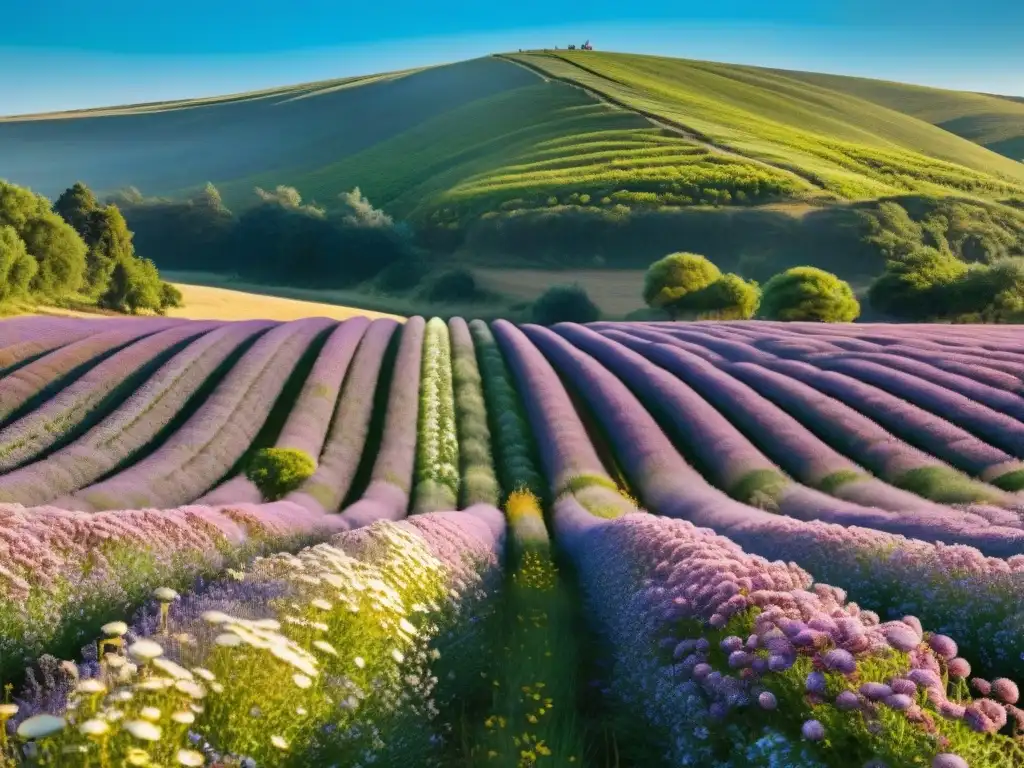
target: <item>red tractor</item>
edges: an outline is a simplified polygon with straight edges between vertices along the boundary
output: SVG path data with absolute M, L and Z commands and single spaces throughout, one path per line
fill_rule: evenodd
M 591 51 L 593 48 L 589 40 L 585 42 L 581 48 L 581 50 Z

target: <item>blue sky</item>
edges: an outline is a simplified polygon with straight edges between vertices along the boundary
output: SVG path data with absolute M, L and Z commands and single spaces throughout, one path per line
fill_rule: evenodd
M 728 2 L 561 0 L 373 0 L 356 3 L 325 0 L 173 0 L 169 2 L 110 0 L 98 5 L 69 0 L 12 0 L 0 29 L 0 115 L 210 95 L 457 60 L 503 50 L 580 43 L 588 37 L 599 48 L 866 76 L 971 90 L 1024 95 L 1024 3 L 1017 0 L 902 0 L 732 0 Z

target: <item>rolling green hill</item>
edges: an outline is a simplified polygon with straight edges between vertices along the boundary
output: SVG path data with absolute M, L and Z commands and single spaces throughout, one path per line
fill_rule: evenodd
M 871 102 L 929 123 L 1012 159 L 1024 162 L 1024 97 L 1002 96 L 948 90 L 869 79 L 801 72 L 772 70 L 781 76 L 801 81 Z
M 638 270 L 670 250 L 698 250 L 728 269 L 761 280 L 793 264 L 814 264 L 863 285 L 885 265 L 882 248 L 865 240 L 865 213 L 898 236 L 945 242 L 956 255 L 972 261 L 1024 254 L 1024 162 L 1024 101 L 1009 97 L 955 92 L 872 80 L 639 55 L 581 51 L 531 51 L 423 69 L 328 81 L 230 96 L 0 119 L 0 175 L 53 197 L 78 178 L 104 194 L 132 185 L 148 196 L 190 197 L 209 180 L 236 214 L 259 202 L 254 188 L 294 187 L 306 202 L 337 210 L 339 194 L 358 186 L 373 205 L 408 223 L 438 263 L 476 266 L 488 290 L 503 292 L 502 270 L 509 270 L 507 295 L 526 300 L 530 284 L 544 285 L 531 269 L 557 267 L 591 272 L 618 312 L 626 307 L 613 270 L 631 270 L 622 284 L 635 285 Z

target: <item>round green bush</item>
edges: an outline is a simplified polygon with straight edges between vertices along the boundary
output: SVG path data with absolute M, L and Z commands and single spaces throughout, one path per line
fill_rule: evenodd
M 555 286 L 551 287 L 534 302 L 531 313 L 533 322 L 543 325 L 551 325 L 561 322 L 587 323 L 599 320 L 601 316 L 600 310 L 589 297 L 585 290 L 577 284 Z
M 267 448 L 256 452 L 249 464 L 246 475 L 260 490 L 265 500 L 274 502 L 297 488 L 307 479 L 313 475 L 316 469 L 316 461 L 306 453 L 297 449 Z
M 760 315 L 763 319 L 786 321 L 809 321 L 838 323 L 851 322 L 860 315 L 860 306 L 850 285 L 833 274 L 814 267 L 803 266 L 792 268 L 774 276 L 765 284 L 760 305 Z
M 703 290 L 720 279 L 722 275 L 717 266 L 703 256 L 697 254 L 680 252 L 671 254 L 651 264 L 645 276 L 643 298 L 648 306 L 654 308 L 666 308 L 670 305 L 675 304 L 688 295 Z

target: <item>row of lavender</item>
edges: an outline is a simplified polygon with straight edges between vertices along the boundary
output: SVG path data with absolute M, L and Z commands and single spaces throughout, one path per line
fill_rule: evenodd
M 480 681 L 472 660 L 485 654 L 469 637 L 482 632 L 479 619 L 491 610 L 504 529 L 501 515 L 490 503 L 497 495 L 481 381 L 467 325 L 452 321 L 456 391 L 435 399 L 435 411 L 459 411 L 459 436 L 477 447 L 462 465 L 467 512 L 424 515 L 405 528 L 386 519 L 405 515 L 415 457 L 418 368 L 423 358 L 423 379 L 452 377 L 429 363 L 448 343 L 448 329 L 434 321 L 424 343 L 424 324 L 418 317 L 407 324 L 398 348 L 382 440 L 363 500 L 330 517 L 341 529 L 385 521 L 335 538 L 331 544 L 258 561 L 258 567 L 217 581 L 180 601 L 163 622 L 144 619 L 129 631 L 129 659 L 108 655 L 82 667 L 65 686 L 36 688 L 9 723 L 43 765 L 58 757 L 65 765 L 150 764 L 153 760 L 200 766 L 231 753 L 267 764 L 323 764 L 327 761 L 391 760 L 433 765 L 445 736 L 436 720 L 438 707 Z M 353 420 L 368 421 L 375 381 L 392 327 L 378 325 L 366 331 L 366 346 L 343 342 L 344 328 L 329 339 L 321 356 L 336 362 L 315 366 L 278 441 L 291 446 L 288 436 L 330 459 L 330 473 L 309 484 L 316 487 L 353 477 L 360 451 L 341 452 Z M 341 392 L 334 421 L 346 430 L 318 430 L 307 409 Z M 454 422 L 420 429 L 419 440 L 456 441 Z M 313 496 L 301 489 L 279 505 L 302 511 L 302 504 L 325 511 Z M 0 743 L 0 764 L 19 764 L 28 752 Z M 443 655 L 451 674 L 438 681 L 438 655 Z M 341 698 L 347 718 L 323 704 Z M 339 357 L 353 364 L 348 376 L 337 370 Z M 429 475 L 434 464 L 421 461 L 416 473 Z M 172 591 L 156 590 L 161 600 L 177 601 Z M 116 623 L 105 628 L 114 635 L 127 631 Z M 2 707 L 0 721 L 9 720 L 11 707 Z M 244 482 L 235 477 L 217 490 Z M 340 500 L 348 489 L 331 487 Z M 249 720 L 248 730 L 231 724 Z M 244 687 L 226 682 L 245 678 Z
M 1020 612 L 1018 593 L 1024 558 L 997 561 L 965 548 L 930 544 L 863 528 L 803 521 L 736 502 L 689 467 L 640 399 L 645 386 L 620 368 L 636 393 L 605 366 L 614 356 L 595 357 L 603 343 L 597 333 L 568 325 L 551 330 L 497 323 L 495 329 L 523 390 L 556 501 L 553 519 L 560 544 L 575 561 L 594 616 L 614 650 L 616 691 L 623 704 L 662 734 L 666 755 L 675 765 L 881 765 L 990 766 L 1015 764 L 1024 758 L 1024 749 L 1015 737 L 1024 726 L 1016 685 L 1005 678 L 971 681 L 980 697 L 972 699 L 966 681 L 972 669 L 962 651 L 990 669 L 1000 668 L 1019 676 Z M 608 491 L 610 459 L 617 462 L 649 509 L 666 517 L 622 513 L 585 495 L 592 489 Z M 599 421 L 613 448 L 613 458 L 599 455 L 562 382 L 569 382 L 581 404 Z M 889 622 L 847 600 L 846 591 L 893 618 Z M 744 553 L 734 541 L 755 553 L 797 562 L 809 569 Z M 730 439 L 721 434 L 702 446 L 709 453 Z M 670 389 L 665 379 L 649 384 L 648 398 L 660 387 Z M 962 647 L 941 631 L 950 626 Z M 580 351 L 586 338 L 595 356 Z M 670 399 L 658 413 L 671 413 Z

